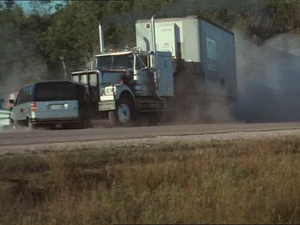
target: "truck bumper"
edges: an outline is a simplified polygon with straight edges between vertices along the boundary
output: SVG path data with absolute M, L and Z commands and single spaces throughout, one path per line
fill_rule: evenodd
M 99 102 L 99 111 L 109 111 L 114 110 L 116 109 L 115 102 L 114 100 L 109 100 L 111 101 L 103 101 Z

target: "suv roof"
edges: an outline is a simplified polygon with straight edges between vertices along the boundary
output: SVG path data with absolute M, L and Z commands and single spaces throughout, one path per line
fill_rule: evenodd
M 36 86 L 37 84 L 52 83 L 70 83 L 77 84 L 85 86 L 85 84 L 79 82 L 64 80 L 51 80 L 47 81 L 41 81 L 34 83 L 30 85 L 25 86 L 21 89 L 33 86 Z

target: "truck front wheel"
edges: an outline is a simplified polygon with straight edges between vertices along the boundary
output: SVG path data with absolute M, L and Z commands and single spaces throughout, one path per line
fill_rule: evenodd
M 135 118 L 135 108 L 133 102 L 129 99 L 125 98 L 121 98 L 121 99 L 117 101 L 116 108 L 116 110 L 114 111 L 110 111 L 109 114 L 109 120 L 111 125 L 114 126 L 131 126 Z

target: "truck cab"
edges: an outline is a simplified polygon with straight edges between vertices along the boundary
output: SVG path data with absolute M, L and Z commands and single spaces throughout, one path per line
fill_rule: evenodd
M 173 70 L 171 53 L 143 51 L 140 49 L 133 49 L 135 50 L 114 51 L 107 53 L 96 55 L 96 62 L 93 70 L 73 72 L 71 75 L 71 80 L 87 84 L 95 97 L 95 101 L 97 101 L 98 105 L 99 116 L 102 118 L 107 116 L 114 124 L 118 123 L 125 124 L 134 119 L 135 115 L 140 112 L 162 109 L 165 105 L 164 100 L 160 99 L 158 95 L 173 95 Z M 155 60 L 159 62 L 154 70 Z M 160 76 L 167 73 L 168 75 Z
M 126 84 L 129 88 L 132 94 L 139 96 L 151 96 L 155 95 L 153 71 L 150 71 L 151 63 L 151 56 L 149 52 L 143 51 L 123 51 L 119 52 L 116 52 L 98 55 L 96 57 L 96 64 L 97 70 L 101 71 L 100 79 L 100 83 L 112 83 L 120 88 L 123 86 L 117 84 Z

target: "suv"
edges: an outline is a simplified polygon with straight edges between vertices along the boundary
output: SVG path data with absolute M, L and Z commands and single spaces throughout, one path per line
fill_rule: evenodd
M 87 86 L 76 82 L 66 81 L 45 81 L 43 82 L 39 82 L 21 89 L 12 110 L 11 122 L 14 127 L 21 125 L 32 128 L 38 125 L 46 125 L 55 126 L 59 124 L 63 125 L 70 124 L 68 125 L 77 124 L 85 125 L 89 124 L 90 114 L 90 100 Z

